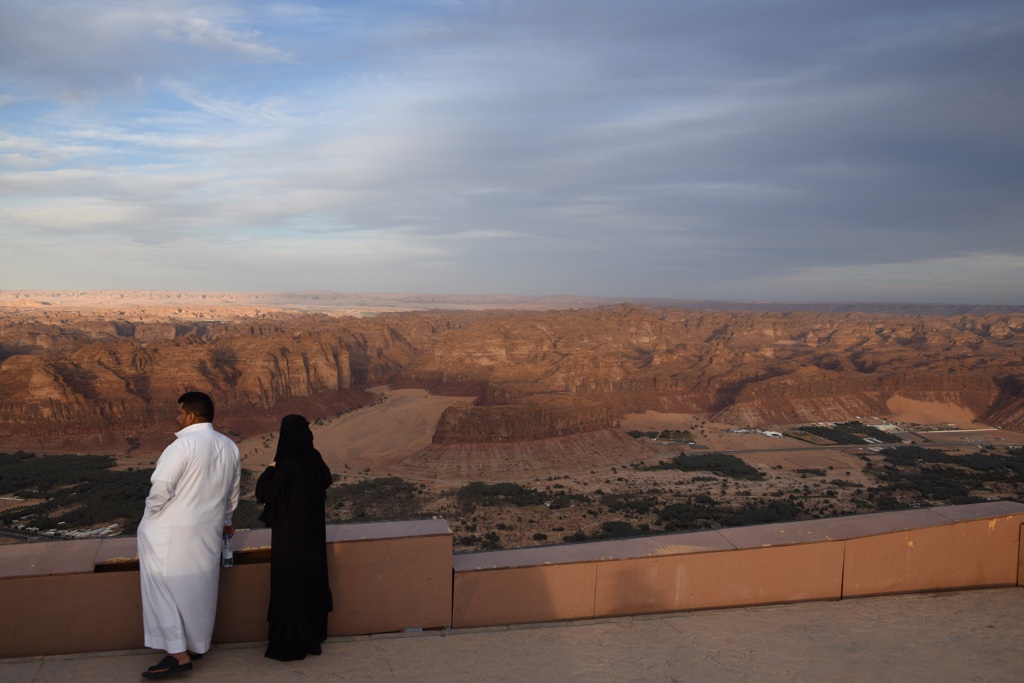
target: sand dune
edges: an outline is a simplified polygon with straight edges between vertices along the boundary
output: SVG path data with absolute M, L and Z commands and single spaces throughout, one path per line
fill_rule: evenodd
M 892 413 L 888 419 L 900 422 L 930 425 L 935 424 L 954 424 L 961 429 L 978 428 L 988 426 L 974 422 L 975 416 L 971 411 L 961 406 L 948 403 L 918 401 L 897 395 L 889 399 L 886 404 Z

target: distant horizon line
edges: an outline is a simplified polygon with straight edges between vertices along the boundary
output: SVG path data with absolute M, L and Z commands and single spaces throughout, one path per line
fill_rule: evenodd
M 319 299 L 340 300 L 358 298 L 425 304 L 456 303 L 476 303 L 551 302 L 589 304 L 594 306 L 633 303 L 642 305 L 727 308 L 742 307 L 760 309 L 790 308 L 805 309 L 881 310 L 910 308 L 954 311 L 983 310 L 991 312 L 1024 312 L 1024 304 L 994 304 L 907 301 L 807 300 L 728 299 L 640 296 L 621 296 L 566 294 L 520 294 L 500 293 L 462 294 L 450 292 L 394 292 L 346 291 L 326 289 L 294 290 L 250 290 L 115 288 L 88 289 L 26 289 L 0 289 L 0 302 L 45 296 L 53 298 L 78 298 L 107 295 L 174 295 L 200 299 L 214 298 L 209 304 L 221 303 L 216 300 L 231 297 Z M 236 300 L 222 303 L 242 303 Z

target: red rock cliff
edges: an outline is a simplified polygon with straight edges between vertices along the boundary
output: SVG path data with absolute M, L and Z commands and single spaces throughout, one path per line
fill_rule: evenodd
M 699 412 L 738 424 L 760 425 L 886 415 L 886 402 L 893 396 L 954 403 L 1009 428 L 1024 429 L 1024 317 L 1015 313 L 937 317 L 857 313 L 724 312 L 617 305 L 609 308 L 543 312 L 414 312 L 355 319 L 302 315 L 210 321 L 98 319 L 80 315 L 66 321 L 36 321 L 24 314 L 0 317 L 0 436 L 8 441 L 74 436 L 80 442 L 129 435 L 172 423 L 176 396 L 188 389 L 210 390 L 218 404 L 218 421 L 241 434 L 270 430 L 285 410 L 303 410 L 313 419 L 373 400 L 361 389 L 387 384 L 476 397 L 475 403 L 447 412 L 438 427 L 436 439 L 444 443 L 518 440 L 609 428 L 625 412 L 648 410 Z

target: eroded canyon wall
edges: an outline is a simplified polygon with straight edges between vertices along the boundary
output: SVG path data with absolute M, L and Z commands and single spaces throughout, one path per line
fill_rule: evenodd
M 699 311 L 626 305 L 604 308 L 542 312 L 476 311 L 395 313 L 366 318 L 305 315 L 238 317 L 222 321 L 138 320 L 111 314 L 42 322 L 21 311 L 0 316 L 0 437 L 8 440 L 68 437 L 122 439 L 172 421 L 176 396 L 188 389 L 208 390 L 218 403 L 219 421 L 240 435 L 270 430 L 284 411 L 299 410 L 314 419 L 374 400 L 363 389 L 386 384 L 474 398 L 444 413 L 435 436 L 438 443 L 505 442 L 608 429 L 624 413 L 645 410 L 696 412 L 740 425 L 766 425 L 884 415 L 893 396 L 954 404 L 1009 428 L 1024 429 L 1024 315 L 1002 314 L 931 317 L 857 313 Z
M 29 335 L 23 328 L 0 338 L 0 436 L 42 440 L 65 440 L 70 444 L 118 444 L 124 437 L 153 430 L 166 432 L 176 413 L 176 397 L 192 388 L 207 391 L 215 398 L 220 426 L 239 435 L 273 430 L 284 409 L 330 415 L 373 400 L 373 396 L 352 386 L 348 353 L 337 337 L 307 326 L 285 327 L 276 324 L 148 325 L 111 325 L 107 327 L 33 329 Z

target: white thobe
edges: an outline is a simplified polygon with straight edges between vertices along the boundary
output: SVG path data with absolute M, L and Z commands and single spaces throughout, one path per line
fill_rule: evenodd
M 239 450 L 231 439 L 215 431 L 211 423 L 197 423 L 178 431 L 176 440 L 162 452 L 151 479 L 152 484 L 144 515 L 137 532 L 145 641 L 145 646 L 173 653 L 189 651 L 203 653 L 209 650 L 216 610 L 223 526 L 230 525 L 239 498 L 240 466 Z

